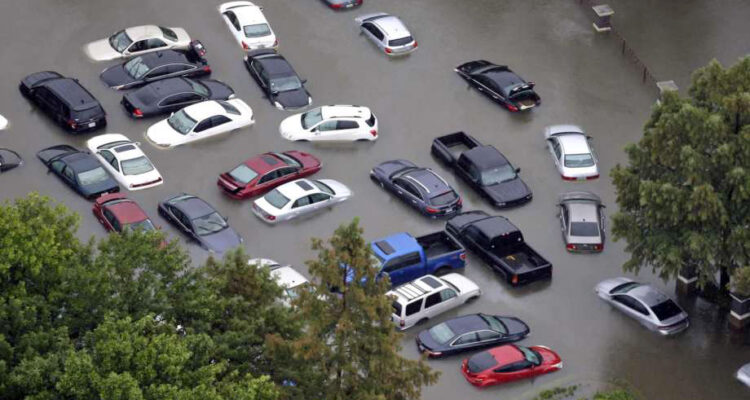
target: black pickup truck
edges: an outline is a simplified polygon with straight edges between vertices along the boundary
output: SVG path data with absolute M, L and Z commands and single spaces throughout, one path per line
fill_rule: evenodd
M 551 278 L 553 265 L 525 243 L 523 236 L 519 229 L 506 218 L 501 216 L 491 216 L 482 211 L 471 211 L 459 214 L 447 221 L 446 226 L 446 231 L 460 242 L 468 249 L 473 251 L 495 270 L 502 274 L 507 282 L 513 286 L 517 286 L 539 280 Z
M 471 185 L 473 189 L 489 200 L 493 206 L 504 208 L 518 206 L 530 201 L 532 197 L 532 192 L 519 176 L 520 168 L 514 168 L 504 155 L 491 145 L 483 145 L 473 137 L 463 132 L 457 132 L 434 139 L 431 148 L 431 153 L 437 158 L 455 170 L 456 174 Z

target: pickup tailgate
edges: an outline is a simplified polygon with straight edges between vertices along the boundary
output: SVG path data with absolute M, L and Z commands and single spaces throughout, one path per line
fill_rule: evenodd
M 527 244 L 523 243 L 515 247 L 512 252 L 501 256 L 497 255 L 500 262 L 508 273 L 506 279 L 513 285 L 520 285 L 539 280 L 550 278 L 552 273 L 552 265 Z

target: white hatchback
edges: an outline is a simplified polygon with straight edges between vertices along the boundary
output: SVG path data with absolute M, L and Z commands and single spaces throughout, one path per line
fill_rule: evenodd
M 155 145 L 162 148 L 169 148 L 204 139 L 240 129 L 254 124 L 253 110 L 243 101 L 235 98 L 226 101 L 220 100 L 204 101 L 184 108 L 173 114 L 168 118 L 154 124 L 146 132 L 147 139 Z
M 587 136 L 580 127 L 573 125 L 554 125 L 546 128 L 544 134 L 548 147 L 557 168 L 563 180 L 574 181 L 582 181 L 595 179 L 599 177 L 598 162 L 595 153 L 589 143 L 591 137 Z
M 452 273 L 441 277 L 427 275 L 400 286 L 385 294 L 393 298 L 393 307 L 392 320 L 399 330 L 405 330 L 415 325 L 426 321 L 467 302 L 479 297 L 482 293 L 481 289 L 472 281 L 460 274 Z
M 351 190 L 341 183 L 330 179 L 315 180 L 305 179 L 299 179 L 280 186 L 255 201 L 253 205 L 253 211 L 259 218 L 268 223 L 272 224 L 302 216 L 344 201 L 352 196 Z
M 279 128 L 280 135 L 287 140 L 298 141 L 375 141 L 378 137 L 378 120 L 368 107 L 349 105 L 328 105 L 313 109 L 307 112 L 293 115 L 283 120 Z
M 278 41 L 266 18 L 262 12 L 262 7 L 256 5 L 248 1 L 235 1 L 221 4 L 219 7 L 219 11 L 233 36 L 243 50 L 247 51 L 270 48 L 278 49 Z
M 139 143 L 133 142 L 123 135 L 115 132 L 94 137 L 87 141 L 87 147 L 91 153 L 95 155 L 98 160 L 113 178 L 121 185 L 132 191 L 150 188 L 163 184 L 163 179 L 159 172 L 139 147 Z
M 128 28 L 117 32 L 108 38 L 98 40 L 85 45 L 84 50 L 88 57 L 95 61 L 104 61 L 132 57 L 156 51 L 171 49 L 187 49 L 191 41 L 190 37 L 184 29 L 176 27 L 165 27 L 154 25 L 142 25 Z

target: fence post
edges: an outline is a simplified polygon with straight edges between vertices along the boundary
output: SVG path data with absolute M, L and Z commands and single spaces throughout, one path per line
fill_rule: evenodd
M 591 7 L 598 18 L 593 24 L 594 29 L 598 32 L 607 32 L 612 29 L 610 21 L 611 17 L 614 13 L 613 9 L 607 4 L 602 4 Z

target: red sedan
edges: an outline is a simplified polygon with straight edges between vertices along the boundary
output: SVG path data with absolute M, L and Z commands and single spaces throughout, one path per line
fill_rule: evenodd
M 516 345 L 504 345 L 477 354 L 463 361 L 461 371 L 468 382 L 476 386 L 482 387 L 536 376 L 556 371 L 562 368 L 563 364 L 558 354 L 544 346 L 537 346 L 527 347 Z
M 244 199 L 259 195 L 284 183 L 311 175 L 320 170 L 321 164 L 317 158 L 307 153 L 296 151 L 288 151 L 283 153 L 269 152 L 250 158 L 232 170 L 221 174 L 217 182 L 226 194 L 235 199 Z
M 96 200 L 92 210 L 94 214 L 103 226 L 109 231 L 121 232 L 126 228 L 135 229 L 152 230 L 156 229 L 146 213 L 136 202 L 127 198 L 125 194 L 121 193 L 113 193 L 100 196 Z

